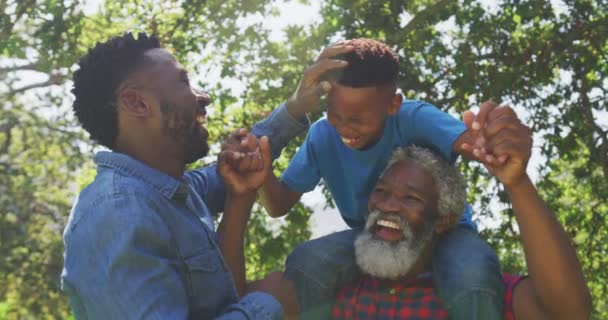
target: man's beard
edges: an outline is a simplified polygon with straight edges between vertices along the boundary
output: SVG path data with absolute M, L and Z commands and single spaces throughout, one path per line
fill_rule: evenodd
M 185 108 L 178 108 L 176 105 L 165 102 L 160 106 L 164 116 L 163 127 L 165 134 L 169 136 L 180 146 L 183 159 L 186 164 L 192 163 L 202 158 L 207 155 L 209 151 L 208 136 L 202 136 L 199 125 L 193 117 L 188 117 L 185 113 Z M 198 109 L 198 106 L 193 107 Z
M 380 278 L 387 279 L 396 279 L 406 275 L 418 260 L 421 254 L 433 236 L 434 229 L 436 218 L 425 221 L 417 232 L 414 232 L 411 227 L 404 218 L 396 214 L 388 213 L 383 213 L 377 210 L 375 210 L 370 213 L 364 230 L 357 238 L 355 242 L 355 253 L 357 263 L 364 273 Z M 399 223 L 404 238 L 394 243 L 375 238 L 371 231 L 373 230 L 379 218 L 386 218 Z

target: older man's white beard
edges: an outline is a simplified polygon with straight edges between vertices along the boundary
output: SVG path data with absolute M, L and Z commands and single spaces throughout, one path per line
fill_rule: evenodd
M 358 236 L 355 242 L 355 253 L 357 263 L 364 273 L 380 278 L 391 279 L 396 279 L 405 276 L 410 270 L 419 257 L 424 248 L 433 235 L 433 228 L 436 221 L 429 221 L 425 223 L 419 233 L 415 234 L 405 219 L 398 215 L 389 213 L 383 213 L 376 210 L 371 212 L 367 220 L 366 226 L 362 233 Z M 399 223 L 404 236 L 402 240 L 392 243 L 374 238 L 371 231 L 380 217 L 387 218 Z

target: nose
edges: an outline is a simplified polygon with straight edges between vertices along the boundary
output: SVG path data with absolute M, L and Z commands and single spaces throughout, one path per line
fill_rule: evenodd
M 196 95 L 197 101 L 202 108 L 203 106 L 203 108 L 209 105 L 211 101 L 211 99 L 209 95 L 202 90 L 197 88 L 193 88 L 194 94 Z
M 386 212 L 395 212 L 393 213 L 399 212 L 400 206 L 400 200 L 396 197 L 390 194 L 385 196 L 380 199 L 375 203 L 375 207 L 380 210 Z
M 339 134 L 344 137 L 353 138 L 357 135 L 355 131 L 351 129 L 348 125 L 340 123 L 339 124 L 335 126 Z

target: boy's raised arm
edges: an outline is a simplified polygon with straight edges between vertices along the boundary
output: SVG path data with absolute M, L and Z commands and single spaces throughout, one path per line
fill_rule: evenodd
M 297 88 L 293 94 L 287 101 L 285 106 L 290 115 L 297 119 L 305 117 L 306 114 L 319 111 L 320 99 L 330 91 L 332 85 L 327 81 L 322 80 L 324 74 L 328 71 L 345 67 L 347 65 L 347 61 L 332 59 L 334 56 L 351 51 L 353 48 L 349 46 L 345 46 L 338 43 L 327 47 L 322 51 L 314 63 L 304 71 L 303 76 Z M 269 176 L 259 192 L 261 196 L 261 202 L 271 217 L 281 217 L 288 213 L 289 211 L 301 197 L 302 193 L 293 190 L 275 176 L 271 171 Z
M 260 201 L 270 216 L 276 218 L 286 215 L 289 211 L 301 197 L 303 194 L 292 190 L 285 184 L 278 179 L 271 170 L 269 176 L 259 192 L 261 197 Z

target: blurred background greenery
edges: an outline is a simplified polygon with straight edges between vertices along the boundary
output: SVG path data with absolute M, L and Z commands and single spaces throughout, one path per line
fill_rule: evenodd
M 57 0 L 0 0 L 0 187 L 0 319 L 69 319 L 69 306 L 58 285 L 63 251 L 61 236 L 74 195 L 95 176 L 91 156 L 96 149 L 71 115 L 70 77 L 77 59 L 96 43 L 128 30 L 152 32 L 188 67 L 195 80 L 214 97 L 209 125 L 213 141 L 220 141 L 231 128 L 249 127 L 291 95 L 301 74 L 324 46 L 339 39 L 370 36 L 390 44 L 401 56 L 400 86 L 407 97 L 427 100 L 455 116 L 489 98 L 510 103 L 535 132 L 534 160 L 529 169 L 544 197 L 572 237 L 594 298 L 594 319 L 608 319 L 608 201 L 608 104 L 608 1 L 572 0 L 532 1 L 506 0 L 434 0 L 388 1 L 337 0 L 309 1 L 235 0 L 113 1 Z M 496 249 L 506 272 L 526 272 L 515 221 L 504 192 L 477 164 L 461 164 L 469 182 L 469 195 L 484 237 Z M 309 219 L 312 209 L 304 202 L 293 209 L 286 219 L 272 220 L 258 207 L 251 219 L 247 241 L 247 270 L 251 279 L 281 268 L 287 253 L 298 243 L 311 237 Z M 302 136 L 285 150 L 276 165 L 277 173 L 283 170 L 301 141 Z M 319 198 L 331 208 L 331 198 L 321 184 Z M 202 163 L 214 161 L 210 155 Z

